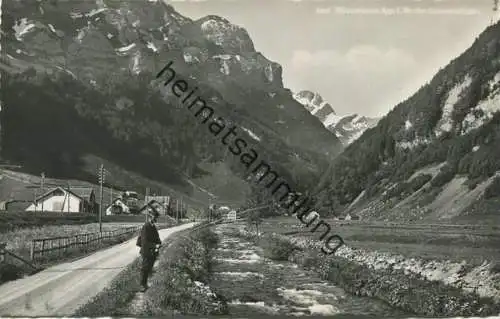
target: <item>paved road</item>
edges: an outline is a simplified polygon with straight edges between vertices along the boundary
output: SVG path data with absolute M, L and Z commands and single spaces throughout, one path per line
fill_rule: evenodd
M 115 276 L 138 257 L 138 247 L 135 246 L 136 237 L 126 242 L 101 251 L 81 259 L 49 268 L 32 276 L 6 283 L 0 287 L 0 317 L 11 316 L 70 316 L 82 305 L 86 303 L 107 286 Z M 192 227 L 196 223 L 190 223 L 159 231 L 162 240 L 176 232 Z

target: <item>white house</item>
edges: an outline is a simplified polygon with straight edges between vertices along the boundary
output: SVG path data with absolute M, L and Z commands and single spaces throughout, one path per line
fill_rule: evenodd
M 95 197 L 95 194 L 92 188 L 78 187 L 67 190 L 61 187 L 57 187 L 50 190 L 44 194 L 36 198 L 35 202 L 30 205 L 26 210 L 27 211 L 38 212 L 36 211 L 79 213 L 94 213 L 97 208 Z
M 145 204 L 154 202 L 155 203 L 155 207 L 161 215 L 166 215 L 170 204 L 170 196 L 145 196 L 144 203 Z
M 236 221 L 237 219 L 237 214 L 235 210 L 233 210 L 228 213 L 227 212 L 226 219 L 226 220 L 231 221 Z
M 120 198 L 116 198 L 106 209 L 106 215 L 126 214 L 130 214 L 130 208 L 126 205 L 125 201 Z
M 346 215 L 345 220 L 349 221 L 352 220 L 360 220 L 360 217 L 358 215 L 350 214 L 350 213 Z

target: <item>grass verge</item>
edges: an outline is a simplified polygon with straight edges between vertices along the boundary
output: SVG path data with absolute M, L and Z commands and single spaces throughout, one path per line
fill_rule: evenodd
M 426 280 L 415 274 L 408 274 L 398 269 L 392 269 L 374 270 L 368 267 L 337 256 L 327 256 L 313 248 L 306 250 L 275 234 L 267 234 L 257 237 L 252 234 L 246 234 L 237 231 L 232 234 L 250 239 L 263 248 L 265 254 L 268 258 L 278 260 L 288 260 L 308 269 L 316 270 L 322 278 L 332 282 L 341 287 L 348 292 L 355 295 L 370 297 L 374 297 L 386 302 L 392 306 L 417 315 L 428 316 L 490 316 L 500 314 L 500 305 L 491 298 L 485 298 L 473 293 L 469 293 L 457 288 L 449 286 L 441 282 Z
M 144 293 L 141 307 L 133 308 L 129 306 L 140 287 L 139 281 L 141 260 L 139 258 L 126 268 L 112 281 L 111 285 L 100 293 L 88 303 L 77 310 L 74 316 L 88 316 L 92 317 L 101 316 L 168 316 L 175 312 L 186 314 L 227 314 L 227 302 L 212 291 L 205 283 L 209 280 L 213 258 L 212 253 L 218 242 L 218 237 L 209 228 L 191 232 L 187 230 L 179 232 L 174 236 L 167 239 L 160 253 L 156 270 L 151 279 L 151 287 Z

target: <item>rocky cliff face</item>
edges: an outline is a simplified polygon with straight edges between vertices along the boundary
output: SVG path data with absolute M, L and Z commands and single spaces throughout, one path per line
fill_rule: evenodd
M 350 144 L 364 133 L 364 131 L 376 125 L 379 119 L 360 116 L 356 114 L 343 116 L 337 115 L 333 107 L 323 99 L 320 94 L 305 90 L 294 94 L 294 98 L 306 108 L 310 113 L 318 118 L 328 130 L 334 133 L 341 141 L 344 146 L 346 146 Z
M 123 76 L 154 79 L 154 75 L 169 61 L 173 61 L 176 72 L 200 88 L 200 93 L 218 109 L 220 115 L 229 117 L 241 127 L 269 153 L 274 153 L 276 161 L 286 161 L 287 157 L 300 158 L 308 166 L 317 160 L 322 161 L 338 154 L 343 148 L 341 142 L 324 127 L 315 117 L 310 115 L 293 97 L 291 92 L 283 87 L 281 66 L 256 50 L 248 33 L 243 29 L 218 16 L 211 15 L 195 20 L 183 16 L 171 6 L 161 1 L 89 0 L 40 1 L 24 0 L 9 0 L 4 2 L 2 21 L 3 41 L 3 66 L 5 70 L 22 70 L 31 67 L 39 71 L 50 73 L 64 72 L 77 81 L 100 92 L 107 92 L 110 83 Z M 133 105 L 134 97 L 116 94 L 116 102 L 129 100 L 128 105 Z M 174 103 L 173 96 L 165 96 L 166 103 Z M 94 105 L 95 112 L 99 112 L 99 105 Z

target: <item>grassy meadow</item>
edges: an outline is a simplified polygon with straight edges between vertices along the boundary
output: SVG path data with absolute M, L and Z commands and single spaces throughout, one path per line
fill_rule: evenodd
M 465 260 L 472 264 L 481 264 L 484 260 L 500 262 L 500 228 L 495 226 L 467 225 L 423 224 L 403 224 L 365 223 L 361 221 L 346 221 L 326 220 L 331 226 L 331 234 L 339 234 L 348 246 L 355 248 L 362 248 L 399 254 L 413 258 L 459 261 Z M 272 232 L 294 236 L 319 238 L 326 227 L 321 227 L 314 233 L 309 232 L 313 227 L 307 228 L 302 226 L 301 222 L 292 217 L 281 217 L 277 218 L 266 219 L 260 227 L 264 233 Z

